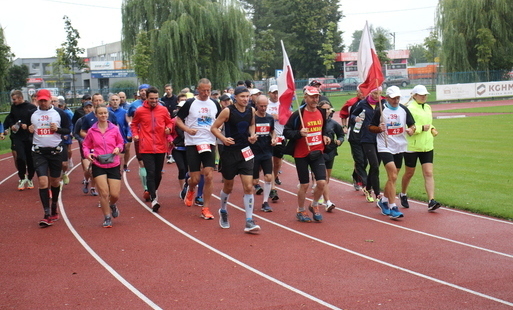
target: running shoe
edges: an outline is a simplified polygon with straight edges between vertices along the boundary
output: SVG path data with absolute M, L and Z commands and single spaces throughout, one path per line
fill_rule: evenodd
M 264 202 L 262 205 L 262 206 L 261 210 L 265 212 L 271 212 L 274 210 L 269 206 L 268 202 Z
M 194 197 L 194 191 L 192 191 L 188 190 L 186 196 L 184 200 L 184 202 L 187 207 L 191 207 L 193 203 Z
M 328 202 L 325 208 L 326 212 L 332 212 L 335 208 L 336 207 L 335 204 L 331 203 L 333 202 Z
M 89 182 L 84 180 L 83 183 L 84 185 L 83 190 L 82 188 L 84 194 L 87 194 L 89 191 L 88 187 L 89 183 Z
M 313 206 L 309 206 L 309 210 L 313 215 L 313 217 L 314 221 L 318 222 L 322 222 L 323 219 L 322 216 L 319 211 L 319 207 L 318 206 L 314 207 Z
M 143 193 L 143 197 L 147 203 L 148 202 L 150 201 L 150 194 L 148 190 L 145 190 Z
M 204 205 L 204 201 L 202 197 L 201 196 L 197 196 L 195 199 L 195 205 L 199 206 L 203 206 Z
M 403 213 L 400 212 L 397 206 L 394 206 L 394 207 L 390 209 L 390 213 L 389 215 L 391 219 L 395 219 L 404 217 Z
M 382 202 L 381 198 L 380 200 L 377 201 L 377 207 L 380 208 L 382 214 L 388 216 L 392 215 L 391 214 L 391 212 L 387 202 Z
M 70 180 L 69 181 L 69 177 L 65 172 L 62 176 L 62 180 L 64 185 L 65 185 L 69 184 Z
M 362 187 L 362 184 L 361 183 L 356 181 L 357 180 L 353 180 L 353 186 L 355 190 L 356 191 L 360 191 Z
M 228 218 L 228 213 L 226 210 L 220 209 L 219 210 L 219 224 L 221 228 L 226 229 L 230 228 L 230 226 Z
M 27 178 L 27 188 L 29 189 L 33 189 L 34 187 L 33 181 L 32 180 L 28 180 Z
M 123 167 L 123 171 L 126 172 L 130 172 L 130 170 L 127 165 L 124 165 Z
M 98 194 L 95 188 L 93 187 L 91 187 L 90 190 L 90 195 L 93 196 L 98 196 Z
M 244 232 L 249 233 L 254 233 L 259 232 L 261 228 L 260 227 L 259 225 L 256 225 L 253 219 L 249 219 L 251 220 L 246 220 L 245 229 L 244 227 Z
M 310 222 L 312 221 L 310 217 L 308 215 L 306 211 L 298 211 L 296 214 L 296 218 L 301 222 Z
M 188 184 L 184 184 L 184 186 L 180 192 L 179 195 L 180 199 L 183 200 L 185 199 L 188 188 Z
M 255 193 L 257 195 L 261 195 L 263 191 L 263 189 L 259 184 L 255 184 L 257 185 L 254 185 Z
M 276 185 L 281 185 L 282 184 L 281 180 L 277 177 L 276 176 L 275 181 Z
M 272 202 L 275 202 L 279 200 L 279 197 L 276 189 L 271 189 L 269 196 L 270 199 L 271 197 Z
M 111 228 L 112 226 L 112 222 L 111 218 L 106 218 L 104 222 L 103 223 L 103 227 L 106 228 Z
M 53 221 L 49 218 L 45 218 L 39 221 L 39 225 L 41 228 L 45 228 L 53 225 Z
M 167 158 L 167 164 L 171 164 L 176 162 L 175 161 L 174 159 L 170 154 Z
M 204 207 L 202 208 L 201 217 L 206 220 L 210 220 L 214 219 L 214 217 L 210 211 L 208 207 Z
M 409 204 L 407 195 L 400 195 L 401 206 L 405 208 L 409 208 Z
M 50 216 L 49 217 L 48 219 L 53 222 L 55 222 L 59 220 L 60 219 L 59 214 L 56 213 Z
M 154 199 L 151 204 L 152 208 L 152 211 L 156 213 L 158 213 L 158 211 L 160 207 L 160 205 L 156 199 Z
M 373 197 L 372 198 L 372 193 L 368 191 L 365 187 L 362 187 L 362 190 L 364 194 L 367 201 L 367 202 L 371 203 L 375 201 Z
M 435 200 L 433 199 L 432 198 L 429 202 L 428 207 L 428 211 L 434 211 L 442 206 L 441 205 L 441 204 Z
M 25 189 L 27 181 L 27 179 L 20 179 L 18 185 L 18 189 L 19 191 L 23 191 Z
M 113 218 L 117 218 L 119 215 L 119 210 L 116 205 L 117 204 L 113 204 L 111 205 L 110 205 L 112 216 Z

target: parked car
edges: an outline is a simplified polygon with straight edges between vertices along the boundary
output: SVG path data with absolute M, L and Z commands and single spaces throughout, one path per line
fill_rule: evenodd
M 408 77 L 402 76 L 388 76 L 382 84 L 383 89 L 385 89 L 390 86 L 394 86 L 392 85 L 398 86 L 405 87 L 410 84 L 410 79 L 409 81 Z
M 341 87 L 343 91 L 355 91 L 358 85 L 361 84 L 361 80 L 359 78 L 353 77 L 347 77 L 349 78 L 344 78 L 340 84 Z
M 317 80 L 320 84 L 321 83 L 320 87 L 320 91 L 323 92 L 328 92 L 341 91 L 341 87 L 340 85 L 335 78 L 331 77 L 323 77 L 319 78 L 311 78 L 309 79 L 309 83 L 313 81 L 313 80 Z

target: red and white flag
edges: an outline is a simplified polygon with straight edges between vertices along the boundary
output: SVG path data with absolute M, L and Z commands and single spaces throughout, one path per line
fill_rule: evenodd
M 281 41 L 282 48 L 283 52 L 283 71 L 277 79 L 278 89 L 278 94 L 280 105 L 279 104 L 278 119 L 280 124 L 284 125 L 287 121 L 291 115 L 291 111 L 292 101 L 295 95 L 295 83 L 292 70 L 286 51 L 284 47 L 283 41 Z
M 359 86 L 364 96 L 367 96 L 371 90 L 375 89 L 383 83 L 384 79 L 379 59 L 369 30 L 367 21 L 363 30 L 358 53 L 358 71 L 360 79 L 364 82 Z

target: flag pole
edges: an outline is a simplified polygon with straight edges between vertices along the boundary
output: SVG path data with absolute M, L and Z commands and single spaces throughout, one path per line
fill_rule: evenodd
M 304 123 L 301 111 L 301 106 L 300 108 L 299 102 L 297 98 L 297 96 L 295 96 L 295 101 L 298 107 L 298 112 L 300 120 L 301 126 L 301 128 L 305 128 Z M 311 152 L 310 147 L 308 143 L 308 140 L 305 136 L 305 142 L 307 146 L 308 151 Z
M 383 122 L 384 124 L 385 121 L 383 113 L 383 108 L 382 103 L 381 94 L 380 92 L 379 98 L 380 116 L 381 122 Z M 385 147 L 388 148 L 387 134 L 387 132 L 385 128 L 384 137 Z M 377 85 L 379 83 L 377 79 L 376 78 L 376 83 L 377 87 L 376 88 L 378 89 L 380 85 Z M 386 129 L 386 124 L 385 123 L 385 127 Z

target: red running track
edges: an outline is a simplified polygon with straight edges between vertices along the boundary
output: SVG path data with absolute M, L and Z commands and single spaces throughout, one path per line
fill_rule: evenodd
M 404 219 L 393 221 L 381 215 L 375 205 L 366 202 L 363 196 L 348 184 L 333 180 L 330 186 L 337 207 L 333 213 L 323 213 L 324 223 L 301 223 L 295 220 L 297 178 L 294 167 L 286 163 L 282 170 L 279 202 L 272 205 L 274 212 L 265 214 L 259 210 L 262 196 L 256 196 L 256 219 L 263 231 L 258 235 L 243 234 L 244 217 L 241 185 L 236 184 L 229 208 L 232 229 L 224 230 L 219 227 L 218 220 L 206 221 L 199 217 L 200 207 L 185 207 L 179 198 L 176 165 L 167 165 L 158 198 L 162 206 L 159 214 L 152 213 L 148 203 L 140 201 L 142 192 L 135 161 L 130 162 L 131 172 L 124 174 L 121 199 L 118 204 L 121 213 L 110 230 L 102 228 L 102 213 L 97 207 L 98 199 L 81 193 L 81 167 L 76 167 L 70 173 L 71 184 L 62 187 L 61 221 L 43 230 L 36 225 L 42 214 L 37 190 L 16 191 L 17 177 L 12 159 L 8 154 L 0 158 L 1 209 L 4 213 L 0 220 L 0 251 L 3 267 L 0 273 L 0 309 L 67 309 L 79 307 L 89 309 L 319 309 L 508 309 L 513 307 L 513 223 L 445 208 L 429 214 L 425 203 L 411 202 L 411 209 L 403 209 Z M 217 173 L 212 209 L 216 211 L 219 203 L 217 197 L 222 185 Z M 74 150 L 74 161 L 78 163 L 78 151 Z

